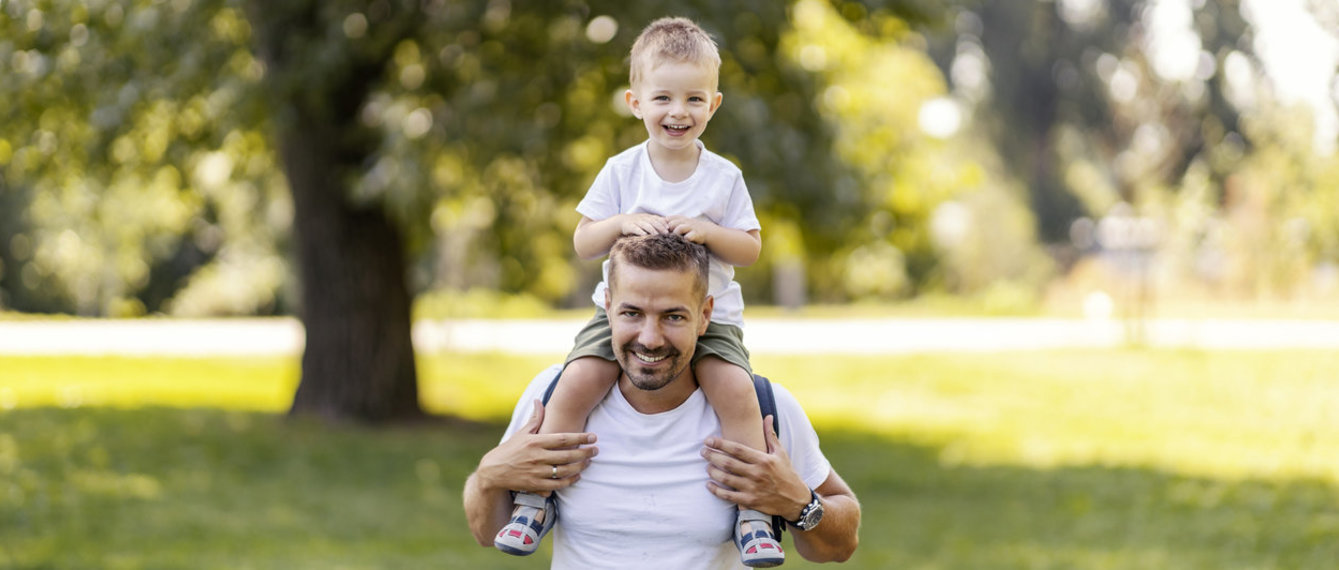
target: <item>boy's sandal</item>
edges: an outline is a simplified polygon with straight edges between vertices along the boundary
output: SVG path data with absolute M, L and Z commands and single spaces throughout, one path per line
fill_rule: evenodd
M 757 568 L 770 568 L 783 564 L 785 559 L 784 552 L 772 530 L 773 517 L 752 509 L 740 509 L 738 514 L 734 532 L 736 545 L 739 549 L 742 563 L 746 566 Z M 752 527 L 761 529 L 745 534 L 741 534 L 746 522 Z
M 509 523 L 502 528 L 495 538 L 494 543 L 495 548 L 509 554 L 520 556 L 527 556 L 535 552 L 543 538 L 553 526 L 557 518 L 556 503 L 552 497 L 546 498 L 529 492 L 517 492 L 514 501 L 517 506 Z M 536 518 L 543 515 L 543 521 L 537 523 Z

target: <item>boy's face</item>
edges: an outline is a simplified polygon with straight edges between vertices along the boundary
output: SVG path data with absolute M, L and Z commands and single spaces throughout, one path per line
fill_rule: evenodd
M 652 143 L 670 151 L 695 150 L 695 142 L 703 133 L 708 122 L 722 101 L 722 94 L 716 91 L 717 76 L 710 68 L 692 63 L 678 62 L 662 62 L 643 73 L 641 82 L 625 93 L 625 99 L 634 116 L 643 120 Z

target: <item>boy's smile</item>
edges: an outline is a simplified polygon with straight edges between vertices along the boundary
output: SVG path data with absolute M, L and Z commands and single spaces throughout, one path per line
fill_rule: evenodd
M 722 101 L 722 94 L 716 91 L 716 74 L 709 67 L 685 62 L 662 62 L 646 72 L 641 84 L 626 92 L 625 99 L 633 114 L 643 120 L 651 140 L 653 155 L 667 152 L 680 158 L 696 158 L 697 148 L 695 144 Z

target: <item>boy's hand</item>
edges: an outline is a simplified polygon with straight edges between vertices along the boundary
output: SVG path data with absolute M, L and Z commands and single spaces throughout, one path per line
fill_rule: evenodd
M 695 243 L 706 244 L 708 234 L 720 226 L 708 220 L 675 215 L 665 218 L 668 224 L 669 231 L 679 234 L 689 241 Z
M 669 233 L 671 230 L 666 218 L 658 215 L 645 213 L 637 213 L 635 214 L 623 214 L 620 224 L 620 234 L 640 236 L 645 235 Z

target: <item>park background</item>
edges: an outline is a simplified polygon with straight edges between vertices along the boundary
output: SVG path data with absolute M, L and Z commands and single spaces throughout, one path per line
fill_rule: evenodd
M 866 505 L 861 548 L 849 565 L 862 568 L 1330 568 L 1339 557 L 1339 332 L 1339 78 L 1339 1 L 1187 0 L 643 2 L 108 0 L 0 0 L 0 408 L 0 568 L 257 568 L 544 567 L 474 546 L 459 510 L 459 487 L 481 453 L 494 445 L 520 386 L 553 360 L 587 314 L 599 263 L 576 259 L 569 244 L 577 202 L 605 159 L 646 136 L 622 106 L 628 46 L 644 24 L 667 13 L 695 18 L 721 43 L 723 103 L 703 142 L 742 167 L 765 231 L 761 261 L 741 271 L 756 367 L 800 396 L 823 438 L 824 448 Z M 513 330 L 544 331 L 542 343 Z

